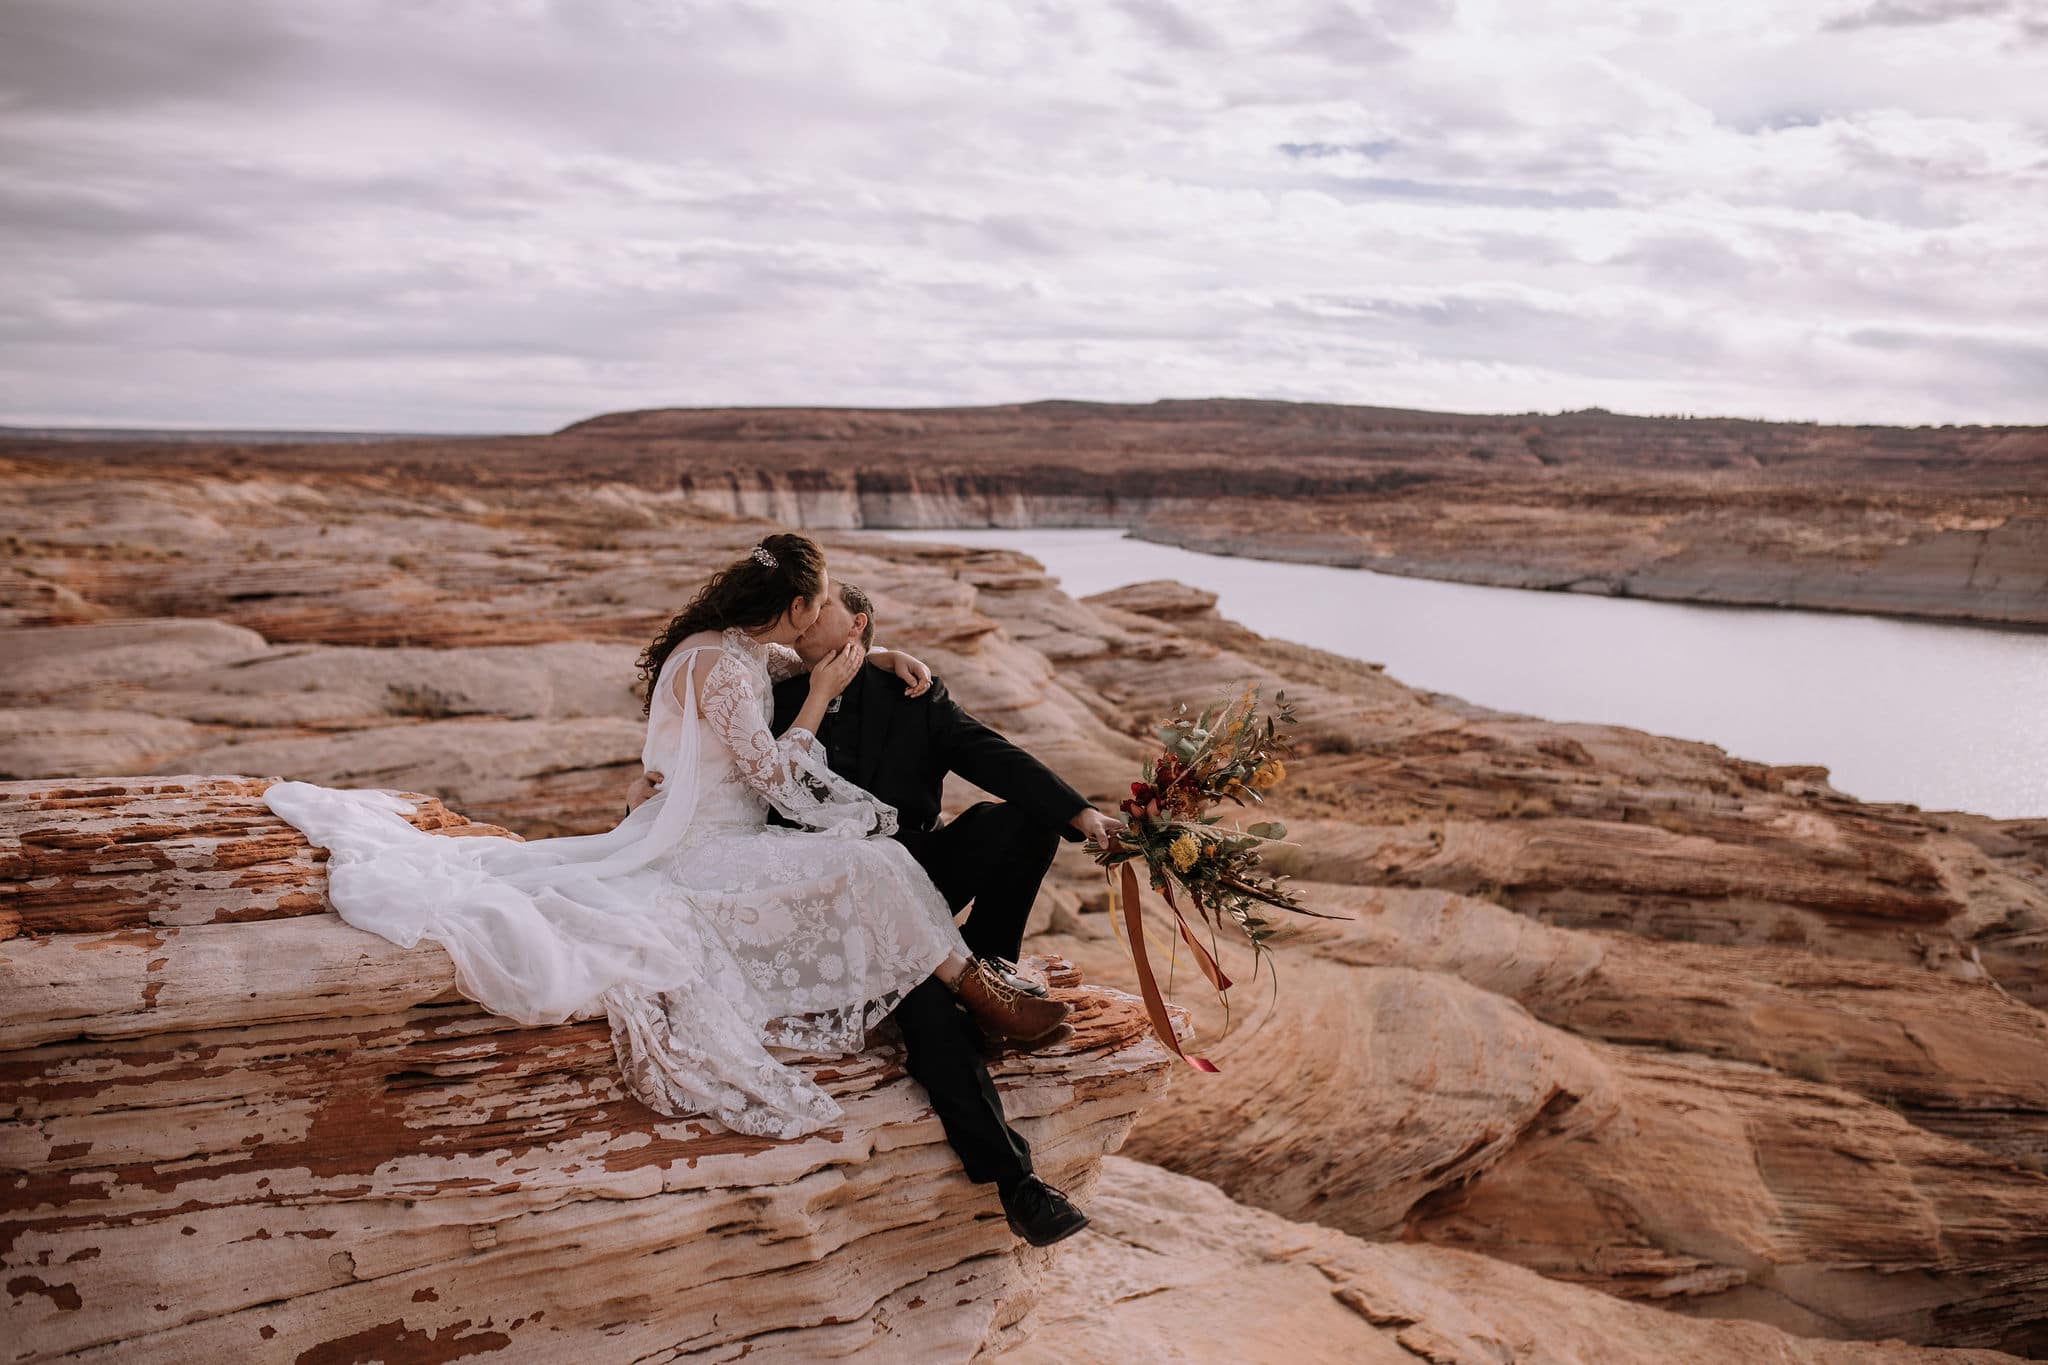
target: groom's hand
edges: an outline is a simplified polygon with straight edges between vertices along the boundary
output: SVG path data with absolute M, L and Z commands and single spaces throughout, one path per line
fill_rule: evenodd
M 642 774 L 630 787 L 628 796 L 629 812 L 636 809 L 653 795 L 663 778 L 662 773 L 649 771 Z
M 1110 847 L 1116 833 L 1123 828 L 1124 821 L 1113 818 L 1092 807 L 1088 807 L 1075 815 L 1070 823 L 1090 843 L 1102 848 Z

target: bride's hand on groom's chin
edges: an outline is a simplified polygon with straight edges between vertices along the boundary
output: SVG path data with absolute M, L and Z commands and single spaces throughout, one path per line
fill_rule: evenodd
M 810 671 L 811 694 L 829 699 L 843 691 L 864 664 L 866 652 L 857 644 L 849 643 L 817 663 Z

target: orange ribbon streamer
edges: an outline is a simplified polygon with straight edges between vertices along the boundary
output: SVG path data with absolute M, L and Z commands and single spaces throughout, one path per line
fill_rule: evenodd
M 1216 1074 L 1219 1069 L 1205 1058 L 1183 1052 L 1166 1011 L 1164 1000 L 1151 970 L 1144 944 L 1145 933 L 1138 884 L 1132 867 L 1127 861 L 1121 869 L 1122 912 L 1127 930 L 1127 941 L 1138 980 L 1142 999 L 1155 1034 L 1172 1052 L 1198 1071 Z M 1213 960 L 1194 942 L 1191 932 L 1176 907 L 1174 912 L 1184 934 L 1211 980 L 1228 984 Z

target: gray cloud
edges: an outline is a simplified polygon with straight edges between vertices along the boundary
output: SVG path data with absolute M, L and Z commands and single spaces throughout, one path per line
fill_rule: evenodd
M 1072 250 L 1063 239 L 1064 234 L 1061 230 L 1022 214 L 994 214 L 983 219 L 979 226 L 987 241 L 996 247 L 1029 255 L 1054 258 L 1072 254 Z M 1085 234 L 1085 227 L 1077 226 L 1081 234 Z
M 1755 284 L 1767 271 L 1756 260 L 1733 249 L 1722 239 L 1702 233 L 1676 233 L 1645 238 L 1611 258 L 1615 264 L 1640 266 L 1654 284 L 1682 289 L 1693 286 L 1725 287 Z
M 1299 159 L 1319 159 L 1350 154 L 1369 159 L 1377 159 L 1400 149 L 1401 143 L 1391 139 L 1379 139 L 1346 143 L 1316 142 L 1282 142 L 1277 148 L 1287 156 Z
M 1213 30 L 1170 0 L 1116 0 L 1116 8 L 1137 22 L 1150 37 L 1172 50 L 1212 51 L 1222 46 L 1222 40 Z
M 1730 0 L 1727 14 L 1677 3 L 1495 11 L 1483 24 L 1442 0 L 1222 2 L 1030 0 L 984 12 L 895 0 L 326 0 L 16 1 L 0 10 L 0 251 L 0 422 L 546 430 L 608 408 L 727 402 L 913 404 L 1224 393 L 1508 411 L 1582 406 L 1875 420 L 2043 420 L 2040 351 L 2018 340 L 2046 312 L 2043 100 L 2020 42 L 1989 48 L 1967 0 L 1879 0 L 1794 34 L 1767 0 Z M 1868 30 L 1912 26 L 1907 61 Z
M 96 240 L 115 242 L 136 237 L 164 235 L 201 235 L 218 240 L 239 235 L 240 228 L 230 217 L 195 205 L 136 204 L 88 189 L 0 184 L 0 219 L 9 238 L 18 242 L 38 240 L 75 245 Z
M 0 88 L 5 90 L 6 106 L 16 112 L 101 110 L 143 107 L 186 98 L 224 104 L 261 93 L 307 51 L 305 43 L 288 28 L 288 12 L 224 0 L 182 0 L 175 6 L 132 5 L 122 0 L 10 0 L 0 11 Z
M 1569 357 L 1573 370 L 1586 375 L 1625 376 L 1652 362 L 1690 368 L 1711 366 L 1729 359 L 1729 351 L 1707 320 L 1663 318 L 1648 310 L 1611 316 L 1573 309 L 1563 298 L 1549 300 L 1448 292 L 1432 299 L 1330 295 L 1282 303 L 1280 309 L 1304 322 L 1391 344 L 1397 349 L 1420 345 L 1448 359 L 1545 364 L 1553 357 Z
M 1867 328 L 1850 333 L 1847 339 L 1853 345 L 1894 352 L 1910 352 L 1939 359 L 1960 368 L 1985 370 L 2016 383 L 2031 384 L 2038 390 L 2048 390 L 2048 342 L 1918 332 L 1884 328 Z
M 1536 186 L 1505 184 L 1466 184 L 1387 177 L 1324 177 L 1311 182 L 1318 188 L 1339 198 L 1362 199 L 1385 197 L 1440 201 L 1466 205 L 1509 207 L 1574 208 L 1613 208 L 1622 201 L 1614 192 L 1602 189 L 1555 190 Z
M 1305 26 L 1284 42 L 1282 49 L 1346 64 L 1372 66 L 1394 61 L 1407 54 L 1408 49 L 1396 35 L 1400 27 L 1373 13 L 1363 13 L 1348 4 L 1329 4 Z
M 1876 0 L 1830 20 L 1824 26 L 1827 30 L 1844 31 L 1873 27 L 1909 27 L 1941 24 L 1960 19 L 2005 15 L 2014 12 L 2013 0 Z

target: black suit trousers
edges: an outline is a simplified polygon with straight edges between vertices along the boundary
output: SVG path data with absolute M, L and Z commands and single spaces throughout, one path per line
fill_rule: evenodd
M 922 865 L 955 911 L 973 904 L 962 935 L 977 955 L 1017 957 L 1028 912 L 1058 843 L 1058 835 L 1018 807 L 985 801 L 936 831 L 903 831 L 896 836 Z M 998 1094 L 980 1052 L 980 1031 L 944 984 L 931 976 L 907 993 L 894 1014 L 905 1041 L 907 1070 L 924 1089 L 970 1180 L 1006 1188 L 1033 1170 L 1028 1145 L 1006 1122 Z
M 954 820 L 933 831 L 909 830 L 897 835 L 930 876 L 955 913 L 971 902 L 973 908 L 961 932 L 975 955 L 1017 959 L 1029 913 L 1058 846 L 1060 836 L 1030 812 L 1011 803 L 985 801 L 969 808 Z

